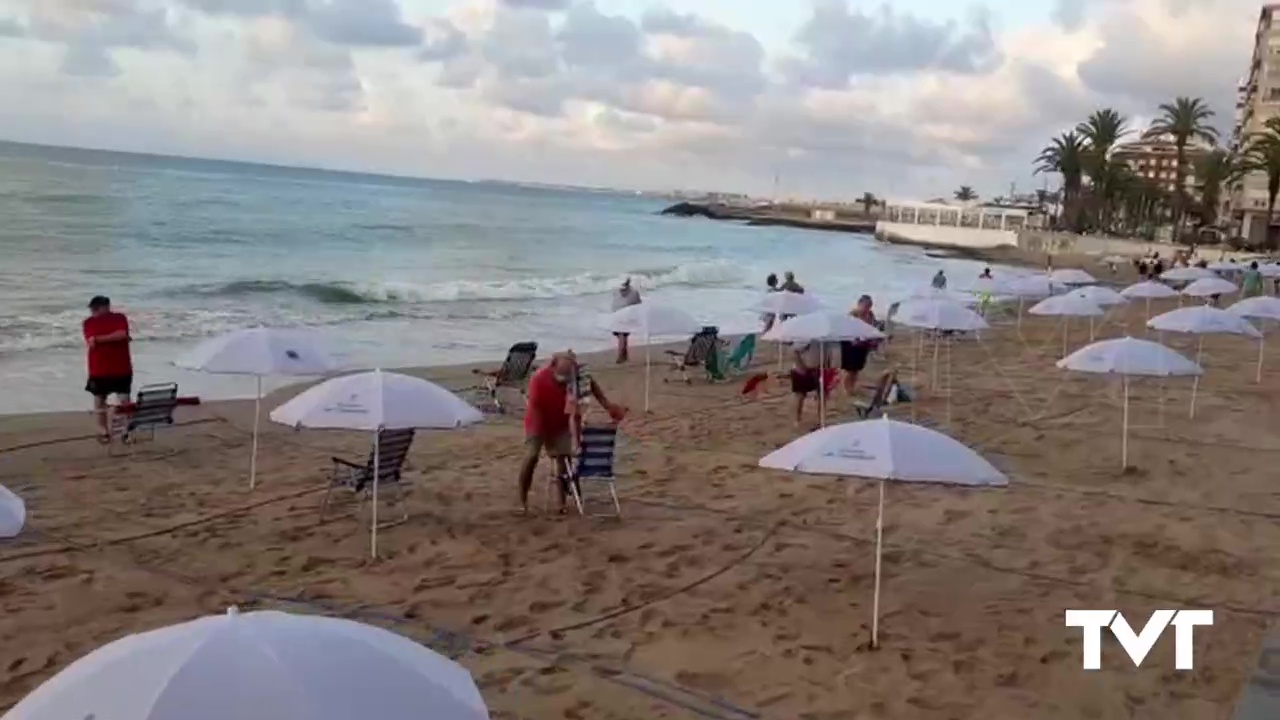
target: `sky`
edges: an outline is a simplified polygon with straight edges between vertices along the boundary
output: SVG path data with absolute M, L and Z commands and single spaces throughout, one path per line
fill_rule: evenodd
M 885 3 L 857 0 L 111 0 L 0 0 L 0 139 L 431 177 L 508 180 L 660 190 L 713 190 L 771 195 L 786 197 L 858 198 L 866 191 L 887 199 L 932 198 L 967 184 L 985 196 L 1055 185 L 1057 178 L 1033 175 L 1033 160 L 1045 143 L 1098 108 L 1115 107 L 1137 131 L 1177 95 L 1205 98 L 1225 139 L 1233 122 L 1235 86 L 1247 69 L 1260 3 L 1237 0 L 1001 0 L 969 5 L 930 0 Z

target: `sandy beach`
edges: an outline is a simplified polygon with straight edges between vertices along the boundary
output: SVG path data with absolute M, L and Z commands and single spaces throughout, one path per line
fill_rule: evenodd
M 517 413 L 459 432 L 420 433 L 409 456 L 410 521 L 381 534 L 382 559 L 373 562 L 348 494 L 323 525 L 318 510 L 332 454 L 361 460 L 369 450 L 367 435 L 298 431 L 265 423 L 256 491 L 246 485 L 253 402 L 219 402 L 179 410 L 180 425 L 126 455 L 111 457 L 92 440 L 89 412 L 0 417 L 0 482 L 27 499 L 30 531 L 0 548 L 0 710 L 89 650 L 124 635 L 237 606 L 331 613 L 384 625 L 452 655 L 473 672 L 495 719 L 719 718 L 723 719 L 952 718 L 1226 718 L 1253 665 L 1262 632 L 1280 605 L 1280 496 L 1275 487 L 1280 356 L 1255 384 L 1256 343 L 1233 337 L 1209 337 L 1196 417 L 1188 419 L 1189 381 L 1134 381 L 1129 471 L 1121 469 L 1119 380 L 1065 374 L 1052 366 L 1062 349 L 1060 322 L 1039 317 L 942 348 L 939 388 L 930 390 L 932 350 L 915 360 L 913 336 L 903 330 L 871 361 L 863 385 L 892 363 L 917 399 L 891 409 L 892 417 L 925 421 L 978 449 L 1012 477 L 1004 490 L 889 486 L 880 650 L 869 651 L 876 484 L 761 470 L 756 460 L 800 434 L 789 420 L 789 397 L 779 384 L 755 400 L 740 397 L 741 382 L 654 383 L 653 412 L 642 414 L 643 366 L 593 362 L 593 372 L 612 398 L 630 406 L 619 465 L 624 520 L 512 514 L 522 431 Z M 1172 632 L 1163 637 L 1139 670 L 1113 640 L 1104 641 L 1102 672 L 1081 671 L 1081 632 L 1062 623 L 1065 608 L 1114 608 L 1138 623 L 1158 608 L 1212 608 L 1216 624 L 1196 632 L 1195 671 L 1174 671 Z M 1144 306 L 1136 303 L 1098 324 L 1098 338 L 1143 334 Z M 468 385 L 469 368 L 408 370 L 452 387 Z M 1194 358 L 1195 339 L 1166 337 L 1165 342 Z M 830 420 L 851 417 L 848 398 L 836 397 Z M 755 363 L 772 369 L 776 350 L 764 343 Z M 1087 323 L 1075 322 L 1072 348 L 1088 341 Z M 590 507 L 603 510 L 608 495 L 596 489 Z M 269 409 L 302 388 L 272 394 Z M 539 505 L 546 477 L 540 472 L 533 494 Z

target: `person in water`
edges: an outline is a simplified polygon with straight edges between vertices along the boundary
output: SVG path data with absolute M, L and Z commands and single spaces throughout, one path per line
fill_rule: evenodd
M 939 290 L 944 290 L 947 285 L 947 279 L 943 270 L 939 269 L 933 277 L 931 284 L 934 289 Z
M 766 293 L 775 293 L 780 291 L 777 274 L 771 273 L 766 277 Z M 763 332 L 768 332 L 772 327 L 776 320 L 776 316 L 772 313 L 765 313 L 761 315 L 761 319 L 763 326 Z

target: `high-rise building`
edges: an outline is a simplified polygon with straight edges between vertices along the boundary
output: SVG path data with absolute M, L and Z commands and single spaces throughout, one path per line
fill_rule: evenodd
M 1154 137 L 1121 144 L 1115 147 L 1111 156 L 1114 160 L 1125 162 L 1134 173 L 1171 194 L 1176 191 L 1177 147 L 1171 139 L 1164 137 Z M 1195 175 L 1199 160 L 1212 149 L 1200 144 L 1189 144 L 1184 150 L 1186 175 L 1183 182 L 1189 197 L 1198 197 L 1198 188 Z
M 1267 120 L 1280 114 L 1280 11 L 1280 3 L 1271 3 L 1261 8 L 1248 72 L 1238 84 L 1235 123 L 1231 139 L 1231 150 L 1241 152 L 1248 144 L 1250 135 L 1262 130 Z M 1254 172 L 1247 175 L 1226 193 L 1229 217 L 1240 235 L 1251 245 L 1262 244 L 1267 238 L 1267 178 L 1265 173 Z

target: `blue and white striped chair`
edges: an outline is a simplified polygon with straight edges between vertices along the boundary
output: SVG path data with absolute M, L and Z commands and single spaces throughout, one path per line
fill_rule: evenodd
M 579 454 L 575 457 L 568 477 L 560 475 L 554 469 L 547 487 L 547 494 L 549 498 L 557 482 L 562 484 L 567 494 L 572 497 L 580 515 L 586 515 L 582 487 L 583 481 L 606 483 L 618 518 L 622 517 L 619 500 L 616 490 L 615 461 L 618 443 L 618 430 L 616 426 L 606 425 L 588 425 L 583 427 Z

